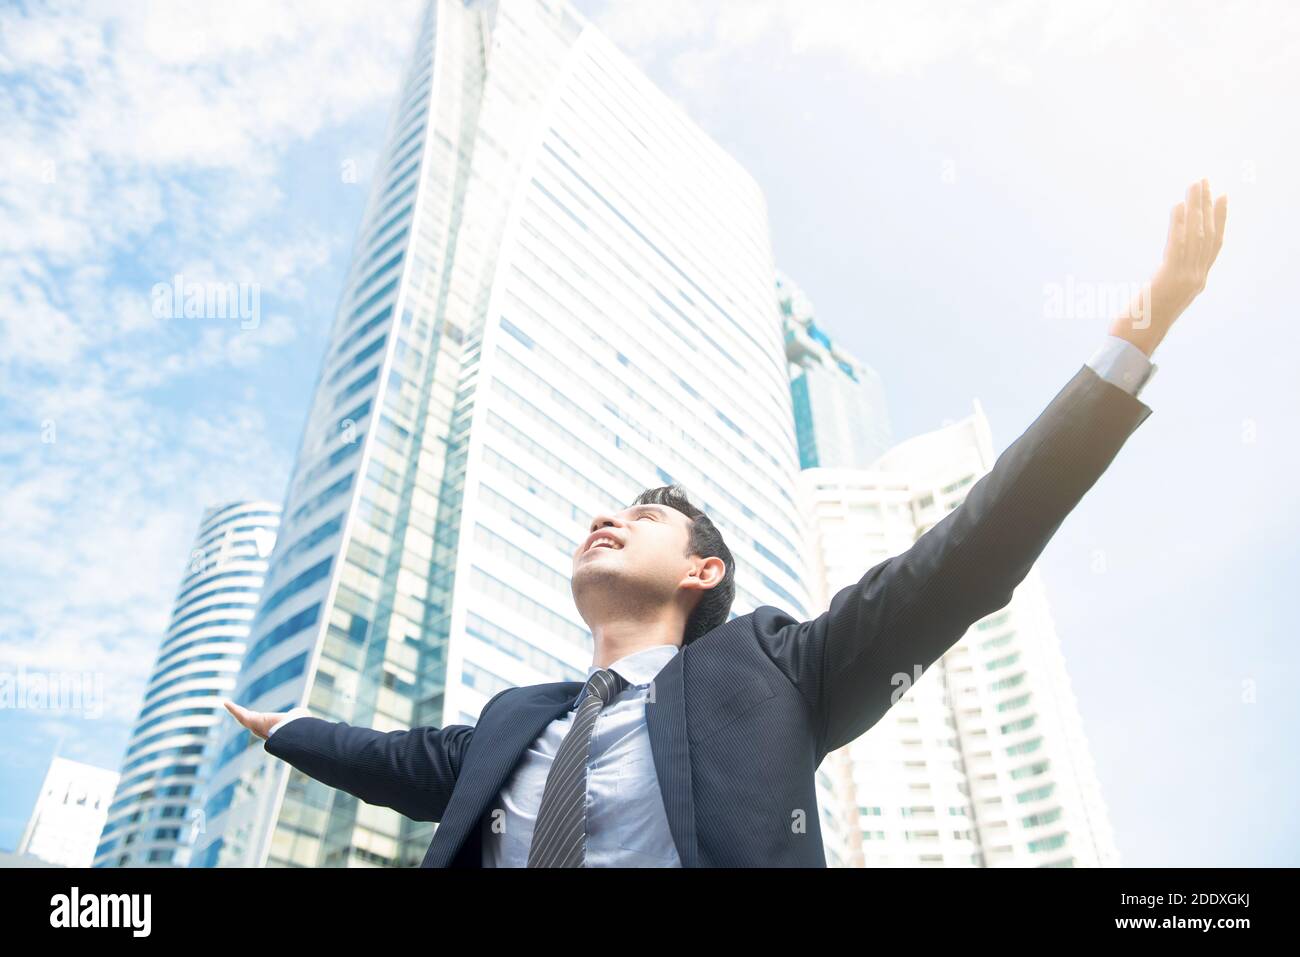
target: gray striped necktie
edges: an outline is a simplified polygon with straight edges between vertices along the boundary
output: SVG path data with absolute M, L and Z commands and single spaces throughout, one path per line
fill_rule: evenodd
M 602 669 L 593 673 L 589 679 L 574 722 L 561 744 L 548 773 L 534 828 L 527 867 L 580 867 L 584 865 L 586 845 L 586 774 L 591 738 L 598 712 L 628 685 L 627 681 L 610 669 Z

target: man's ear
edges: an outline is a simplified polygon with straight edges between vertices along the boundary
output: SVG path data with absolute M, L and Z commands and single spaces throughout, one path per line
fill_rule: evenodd
M 707 590 L 718 585 L 725 575 L 726 569 L 725 563 L 720 557 L 712 556 L 701 559 L 698 565 L 693 565 L 681 584 L 683 588 Z

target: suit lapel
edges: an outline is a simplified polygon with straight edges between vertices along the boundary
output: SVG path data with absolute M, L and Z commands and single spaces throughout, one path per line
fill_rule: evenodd
M 698 855 L 683 681 L 683 653 L 679 653 L 654 677 L 646 707 L 646 720 L 658 780 L 670 829 L 683 867 L 697 867 Z
M 476 728 L 457 786 L 421 866 L 449 867 L 500 791 L 526 748 L 531 745 L 551 721 L 565 714 L 583 685 L 580 681 L 524 687 L 505 695 Z M 654 677 L 646 707 L 647 728 L 659 785 L 672 837 L 684 868 L 699 866 L 682 669 L 684 654 L 678 654 Z
M 472 830 L 478 827 L 491 802 L 495 799 L 526 748 L 532 744 L 550 722 L 564 714 L 584 684 L 580 682 L 563 682 L 521 688 L 506 694 L 477 725 L 451 800 L 437 828 L 422 867 L 449 867 Z

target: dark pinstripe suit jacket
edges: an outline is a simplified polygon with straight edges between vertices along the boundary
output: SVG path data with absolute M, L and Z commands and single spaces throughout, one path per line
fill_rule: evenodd
M 683 866 L 826 866 L 814 792 L 814 772 L 827 754 L 870 729 L 890 707 L 901 674 L 911 680 L 918 665 L 924 672 L 979 619 L 1005 606 L 1058 527 L 1152 410 L 1084 365 L 1020 437 L 999 456 L 992 470 L 972 486 L 964 502 L 899 555 L 883 561 L 834 596 L 826 613 L 802 622 L 774 607 L 762 606 L 690 642 L 657 676 L 646 711 L 652 752 L 671 831 Z M 460 725 L 385 733 L 304 716 L 284 725 L 266 742 L 266 750 L 312 777 L 372 804 L 390 807 L 415 820 L 439 822 L 422 867 L 480 866 L 480 822 L 521 755 L 548 723 L 565 712 L 582 684 L 564 682 L 508 689 L 487 702 L 475 727 Z

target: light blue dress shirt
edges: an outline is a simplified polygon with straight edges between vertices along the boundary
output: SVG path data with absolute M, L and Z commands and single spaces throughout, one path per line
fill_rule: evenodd
M 679 650 L 677 645 L 656 645 L 628 655 L 608 666 L 630 685 L 601 710 L 594 724 L 587 766 L 586 831 L 586 867 L 681 867 L 681 863 L 672 838 L 653 761 L 645 713 L 652 680 Z M 566 714 L 552 721 L 522 756 L 483 820 L 482 835 L 483 867 L 526 867 L 538 807 L 553 759 L 577 715 L 577 697 Z M 587 678 L 598 669 L 590 666 Z
M 625 656 L 609 666 L 630 684 L 600 712 L 595 722 L 587 767 L 587 867 L 681 867 L 681 862 L 672 839 L 654 765 L 644 712 L 652 680 L 679 650 L 678 645 L 659 645 Z M 482 865 L 486 867 L 526 867 L 536 815 L 552 760 L 577 715 L 577 697 L 567 714 L 552 721 L 522 756 L 484 817 L 482 828 Z M 1136 397 L 1157 368 L 1140 349 L 1122 338 L 1109 335 L 1087 363 L 1099 376 Z M 268 737 L 293 718 L 311 714 L 306 708 L 295 708 L 269 730 Z M 587 678 L 598 669 L 591 666 Z

